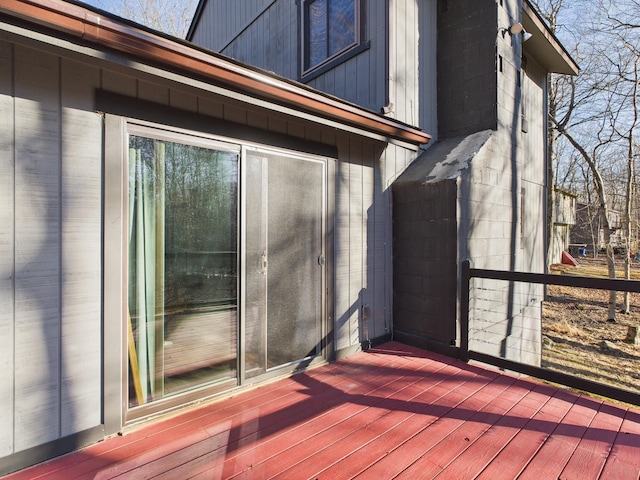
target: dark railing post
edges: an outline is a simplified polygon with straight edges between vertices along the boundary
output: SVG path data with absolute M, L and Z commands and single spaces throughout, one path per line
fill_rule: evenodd
M 460 359 L 466 362 L 469 362 L 469 301 L 470 279 L 470 260 L 464 260 L 461 265 L 461 280 L 460 311 Z

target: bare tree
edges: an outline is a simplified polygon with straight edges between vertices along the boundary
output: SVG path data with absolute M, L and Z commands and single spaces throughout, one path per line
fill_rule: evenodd
M 614 72 L 618 75 L 620 89 L 619 93 L 623 99 L 617 113 L 620 118 L 621 125 L 614 125 L 615 131 L 626 145 L 627 154 L 626 163 L 626 192 L 624 214 L 624 228 L 626 241 L 625 270 L 625 278 L 630 279 L 631 255 L 631 241 L 633 237 L 632 220 L 634 197 L 635 160 L 636 156 L 635 131 L 638 126 L 638 88 L 639 82 L 638 65 L 640 61 L 640 51 L 634 40 L 634 35 L 629 35 L 629 31 L 640 30 L 640 26 L 624 21 L 620 18 L 609 15 L 608 19 L 612 22 L 612 33 L 622 46 L 617 55 L 610 58 Z M 630 293 L 625 291 L 623 313 L 630 313 Z
M 612 243 L 611 204 L 616 202 L 619 192 L 615 183 L 607 181 L 604 172 L 615 171 L 614 164 L 621 158 L 626 158 L 626 193 L 625 211 L 628 215 L 627 239 L 631 239 L 630 224 L 633 188 L 634 132 L 637 125 L 636 104 L 637 79 L 635 75 L 637 63 L 636 43 L 629 39 L 628 31 L 640 27 L 635 24 L 640 6 L 637 0 L 626 0 L 616 3 L 617 8 L 624 2 L 624 7 L 613 9 L 611 0 L 593 0 L 592 8 L 580 8 L 581 20 L 573 23 L 583 28 L 573 45 L 573 50 L 582 68 L 582 73 L 576 78 L 566 77 L 558 79 L 551 86 L 550 115 L 552 124 L 558 135 L 564 138 L 589 168 L 599 211 L 598 218 L 602 223 L 609 276 L 615 278 L 615 261 Z M 557 34 L 560 16 L 570 10 L 568 2 L 563 0 L 539 0 L 535 5 L 543 12 L 553 31 Z M 608 315 L 609 321 L 616 321 L 616 292 L 610 292 Z M 557 153 L 557 145 L 560 138 L 552 135 L 550 158 Z M 622 145 L 627 145 L 626 153 L 621 154 Z M 594 15 L 589 20 L 585 12 Z M 621 34 L 620 30 L 625 30 L 626 35 Z
M 112 0 L 108 2 L 104 0 L 85 0 L 85 2 L 124 18 L 176 37 L 185 38 L 192 20 L 198 0 Z
M 547 154 L 547 178 L 549 182 L 549 187 L 547 191 L 547 203 L 548 207 L 547 216 L 547 265 L 551 264 L 553 251 L 552 244 L 554 220 L 556 216 L 555 207 L 555 188 L 558 184 L 554 180 L 556 176 L 555 169 L 559 159 L 556 141 L 558 134 L 553 125 L 552 119 L 556 118 L 558 106 L 558 100 L 562 94 L 562 77 L 558 76 L 550 75 L 547 83 L 548 97 L 548 116 L 549 120 Z M 558 28 L 558 17 L 563 12 L 570 0 L 533 0 L 532 4 L 543 17 L 547 23 L 552 33 L 556 35 Z

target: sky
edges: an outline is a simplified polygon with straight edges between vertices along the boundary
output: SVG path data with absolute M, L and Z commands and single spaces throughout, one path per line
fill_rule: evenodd
M 183 38 L 193 18 L 198 0 L 77 0 L 86 4 L 128 19 L 155 29 Z
M 118 6 L 121 5 L 123 0 L 81 0 L 82 2 L 100 9 L 113 13 L 117 10 Z

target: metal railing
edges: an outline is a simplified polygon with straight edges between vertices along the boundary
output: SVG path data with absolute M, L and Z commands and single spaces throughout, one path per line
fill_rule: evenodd
M 551 382 L 616 400 L 640 406 L 640 394 L 624 389 L 542 367 L 530 365 L 474 350 L 469 348 L 470 340 L 470 302 L 471 282 L 472 278 L 545 285 L 553 285 L 610 291 L 640 293 L 640 281 L 619 279 L 585 277 L 561 275 L 514 272 L 471 268 L 468 260 L 461 264 L 461 297 L 460 301 L 461 317 L 461 328 L 459 358 L 464 361 L 474 360 L 506 370 L 517 372 Z

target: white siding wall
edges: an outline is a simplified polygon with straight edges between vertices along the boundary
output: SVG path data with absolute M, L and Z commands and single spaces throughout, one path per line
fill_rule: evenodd
M 102 117 L 92 110 L 94 90 L 100 83 L 100 70 L 82 63 L 64 59 L 60 63 L 61 75 L 60 101 L 61 105 L 60 144 L 61 169 L 60 174 L 61 234 L 60 246 L 61 278 L 60 292 L 61 344 L 61 434 L 64 436 L 90 428 L 100 423 L 101 392 L 95 388 L 101 382 L 96 373 L 101 371 L 101 358 L 97 353 L 101 347 L 101 275 L 102 201 L 101 195 L 102 143 Z
M 528 271 L 542 273 L 544 269 L 544 190 L 543 185 L 518 178 L 520 152 L 514 157 L 510 148 L 512 144 L 508 133 L 497 132 L 473 161 L 470 173 L 462 183 L 459 209 L 461 217 L 459 221 L 461 231 L 466 233 L 467 239 L 461 243 L 460 259 L 470 258 L 473 268 L 482 268 L 513 271 Z M 472 349 L 526 363 L 538 364 L 540 349 L 540 322 L 542 291 L 539 285 L 517 284 L 511 286 L 506 282 L 474 279 L 471 303 L 472 321 L 470 337 Z M 522 188 L 526 194 L 523 202 Z

